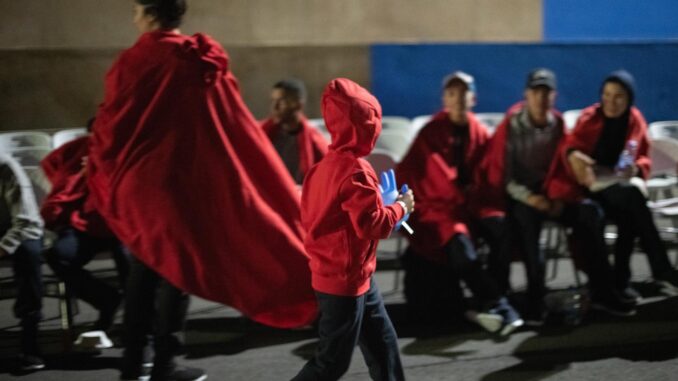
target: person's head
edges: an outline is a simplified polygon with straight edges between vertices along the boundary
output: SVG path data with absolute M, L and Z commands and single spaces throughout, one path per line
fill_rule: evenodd
M 275 83 L 271 91 L 271 115 L 273 119 L 284 125 L 289 124 L 296 125 L 299 120 L 300 113 L 303 109 L 306 99 L 306 89 L 303 81 L 292 78 L 288 78 Z
M 546 124 L 548 120 L 548 115 L 555 103 L 557 83 L 555 74 L 551 70 L 543 68 L 538 68 L 530 72 L 527 78 L 526 85 L 524 93 L 525 97 L 525 103 L 529 115 L 531 119 L 535 124 L 542 125 Z
M 604 116 L 608 118 L 617 118 L 625 114 L 633 104 L 635 93 L 635 81 L 633 76 L 628 72 L 624 70 L 618 70 L 609 74 L 604 81 L 601 87 L 601 106 Z
M 453 122 L 462 123 L 466 121 L 466 112 L 470 110 L 475 104 L 476 95 L 474 79 L 471 75 L 461 71 L 457 71 L 443 78 L 443 93 L 442 100 L 444 109 L 448 112 L 450 118 Z
M 135 7 L 134 23 L 139 31 L 143 33 L 159 29 L 169 30 L 173 30 L 179 27 L 182 21 L 182 17 L 186 11 L 186 0 L 135 0 L 134 9 Z

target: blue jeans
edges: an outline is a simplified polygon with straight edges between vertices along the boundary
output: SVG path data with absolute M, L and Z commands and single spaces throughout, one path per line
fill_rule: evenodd
M 319 340 L 315 355 L 302 369 L 293 381 L 318 380 L 326 381 L 339 379 L 348 369 L 355 346 L 359 344 L 373 380 L 405 380 L 397 343 L 397 335 L 385 308 L 381 295 L 375 283 L 372 279 L 368 293 L 356 297 L 338 296 L 316 292 L 320 312 L 319 329 Z

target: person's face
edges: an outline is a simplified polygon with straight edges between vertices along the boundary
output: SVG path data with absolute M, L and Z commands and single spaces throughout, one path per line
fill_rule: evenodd
M 298 113 L 301 110 L 302 106 L 301 102 L 295 97 L 287 93 L 283 89 L 275 88 L 271 92 L 271 115 L 273 119 L 282 122 L 289 122 L 296 121 Z
M 469 91 L 467 85 L 460 81 L 453 81 L 449 86 L 445 88 L 442 99 L 443 105 L 446 111 L 452 115 L 453 117 L 463 115 L 473 106 L 473 93 Z
M 556 92 L 548 87 L 546 86 L 535 86 L 537 87 L 525 89 L 526 106 L 529 114 L 534 122 L 542 123 L 546 121 L 548 113 L 555 103 Z
M 145 33 L 157 29 L 158 25 L 157 21 L 155 17 L 145 13 L 145 8 L 141 5 L 134 3 L 134 16 L 133 21 L 135 25 L 140 33 Z
M 615 118 L 619 117 L 627 110 L 630 101 L 629 96 L 626 90 L 621 84 L 614 82 L 607 82 L 603 87 L 601 99 L 602 103 L 602 110 L 604 115 L 609 118 Z

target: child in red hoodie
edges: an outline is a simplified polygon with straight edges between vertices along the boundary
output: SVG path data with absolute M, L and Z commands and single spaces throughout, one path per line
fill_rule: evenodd
M 335 380 L 341 377 L 348 369 L 355 345 L 359 343 L 372 378 L 376 380 L 403 380 L 404 376 L 397 345 L 397 337 L 376 284 L 371 280 L 376 266 L 376 248 L 379 239 L 387 238 L 399 221 L 414 209 L 414 199 L 411 191 L 400 195 L 392 205 L 384 206 L 375 172 L 369 163 L 361 158 L 371 153 L 381 129 L 381 107 L 377 100 L 365 89 L 347 79 L 335 79 L 328 84 L 322 96 L 322 112 L 332 139 L 328 154 L 310 170 L 303 184 L 301 213 L 302 223 L 306 230 L 305 247 L 310 257 L 312 280 L 320 311 L 318 347 L 314 356 L 293 380 Z

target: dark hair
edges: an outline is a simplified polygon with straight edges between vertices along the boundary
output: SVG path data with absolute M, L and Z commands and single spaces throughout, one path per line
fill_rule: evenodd
M 144 6 L 144 12 L 156 18 L 162 29 L 173 29 L 179 27 L 182 21 L 182 17 L 185 13 L 187 8 L 186 0 L 136 0 L 137 4 Z
M 279 81 L 273 85 L 273 89 L 281 89 L 287 94 L 297 98 L 300 102 L 305 103 L 307 95 L 306 88 L 304 82 L 298 79 L 294 78 L 290 78 Z

